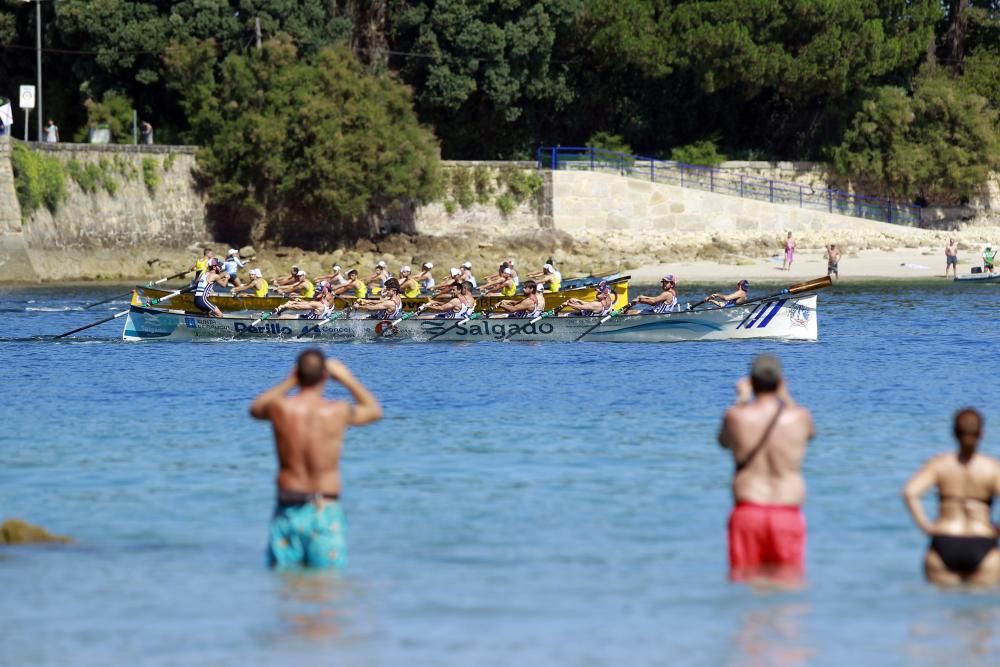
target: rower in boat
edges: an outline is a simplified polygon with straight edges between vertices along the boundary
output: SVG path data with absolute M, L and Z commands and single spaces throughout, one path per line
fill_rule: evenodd
M 251 281 L 244 285 L 233 287 L 231 291 L 232 296 L 247 297 L 252 296 L 260 298 L 267 297 L 269 286 L 267 281 L 263 279 L 261 270 L 256 268 L 249 271 Z
M 524 297 L 521 301 L 509 300 L 504 300 L 497 304 L 496 308 L 510 314 L 507 317 L 530 318 L 541 316 L 545 311 L 545 300 L 536 283 L 532 280 L 526 280 L 523 284 Z
M 353 294 L 350 295 L 360 300 L 365 298 L 368 291 L 367 286 L 359 277 L 359 272 L 355 269 L 351 269 L 347 275 L 347 281 L 342 285 L 338 287 L 334 287 L 332 290 L 335 295 L 346 295 L 349 291 L 353 290 Z
M 517 287 L 513 278 L 513 271 L 505 261 L 500 267 L 497 275 L 491 277 L 480 289 L 483 294 L 500 295 L 506 297 L 514 297 L 517 291 Z
M 450 277 L 437 285 L 436 290 L 439 295 L 451 292 L 451 287 L 460 285 L 462 281 L 460 279 L 462 273 L 460 269 L 453 266 L 450 270 Z
M 213 250 L 209 248 L 204 248 L 203 252 L 203 256 L 197 259 L 191 268 L 195 273 L 194 277 L 192 281 L 192 285 L 196 285 L 201 276 L 207 271 L 209 264 L 213 258 Z
M 433 263 L 431 262 L 425 262 L 422 266 L 422 271 L 415 278 L 420 285 L 422 290 L 428 292 L 433 291 L 435 287 L 435 280 L 432 275 Z
M 299 300 L 289 301 L 278 306 L 275 312 L 279 315 L 286 311 L 308 311 L 298 316 L 303 319 L 326 320 L 333 313 L 335 304 L 335 297 L 330 288 L 330 284 L 325 281 L 317 284 L 316 298 L 309 300 Z
M 392 278 L 391 273 L 388 271 L 386 261 L 380 260 L 375 266 L 375 271 L 362 280 L 368 288 L 368 292 L 373 295 L 379 295 L 388 279 Z
M 218 307 L 211 303 L 210 298 L 214 292 L 215 284 L 225 288 L 228 284 L 228 275 L 223 273 L 221 264 L 218 259 L 212 258 L 209 263 L 206 271 L 201 274 L 196 285 L 194 295 L 194 304 L 200 310 L 209 314 L 214 317 L 223 317 L 222 312 Z
M 224 271 L 228 274 L 230 283 L 237 287 L 242 284 L 238 276 L 238 270 L 245 267 L 245 263 L 239 258 L 239 251 L 235 249 L 229 249 L 225 262 L 223 264 Z
M 559 291 L 561 287 L 562 275 L 551 263 L 545 263 L 541 273 L 537 280 L 537 284 L 540 292 L 544 291 L 555 292 Z
M 571 316 L 603 316 L 608 314 L 612 311 L 616 298 L 611 288 L 606 281 L 602 281 L 597 288 L 597 299 L 593 301 L 585 301 L 575 298 L 571 298 L 564 302 L 561 307 L 571 309 L 577 312 L 568 314 Z
M 315 287 L 313 283 L 309 281 L 304 270 L 300 269 L 297 274 L 297 281 L 278 288 L 276 291 L 282 294 L 292 296 L 297 296 L 301 298 L 307 300 L 313 299 L 315 295 Z
M 442 302 L 432 301 L 425 305 L 425 310 L 436 311 L 435 318 L 466 318 L 474 312 L 476 305 L 476 300 L 473 294 L 473 288 L 470 282 L 450 286 L 452 299 Z
M 317 277 L 316 282 L 328 282 L 332 288 L 338 287 L 345 284 L 347 280 L 342 273 L 340 265 L 333 265 L 331 274 Z
M 747 280 L 743 279 L 738 281 L 736 291 L 726 295 L 716 293 L 710 294 L 706 301 L 720 307 L 730 307 L 743 304 L 748 299 L 748 292 L 750 285 Z
M 400 294 L 400 283 L 394 278 L 390 278 L 385 282 L 378 300 L 355 303 L 355 309 L 373 312 L 368 319 L 396 320 L 402 316 L 402 302 Z
M 399 285 L 399 290 L 403 297 L 410 298 L 420 297 L 421 292 L 421 287 L 418 281 L 411 276 L 411 266 L 405 265 L 400 268 Z
M 278 277 L 271 281 L 276 291 L 279 288 L 284 287 L 293 283 L 297 282 L 298 278 L 299 267 L 296 265 L 292 265 L 289 276 Z
M 508 266 L 511 270 L 512 274 L 512 278 L 514 282 L 515 288 L 520 287 L 520 282 L 518 273 L 515 266 L 515 262 L 514 258 L 508 258 L 506 261 Z
M 661 293 L 656 296 L 649 296 L 641 295 L 635 299 L 635 304 L 644 304 L 650 306 L 650 308 L 629 314 L 660 314 L 679 311 L 680 307 L 677 300 L 676 291 L 676 280 L 673 274 L 668 274 L 661 278 Z
M 457 282 L 462 283 L 467 282 L 471 282 L 474 289 L 477 287 L 477 282 L 472 272 L 472 263 L 466 260 L 460 268 L 460 274 Z

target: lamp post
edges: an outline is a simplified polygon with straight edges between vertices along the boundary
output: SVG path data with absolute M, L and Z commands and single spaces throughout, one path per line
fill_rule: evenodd
M 42 67 L 41 34 L 41 0 L 22 0 L 25 2 L 35 2 L 36 6 L 36 59 L 37 115 L 37 141 L 42 142 L 43 121 L 42 94 Z

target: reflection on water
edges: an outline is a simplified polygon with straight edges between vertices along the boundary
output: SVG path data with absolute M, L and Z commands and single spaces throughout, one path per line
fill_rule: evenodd
M 811 612 L 811 606 L 803 601 L 758 604 L 742 613 L 737 631 L 731 642 L 730 653 L 727 665 L 734 667 L 796 667 L 809 664 L 814 654 L 813 643 L 806 635 L 804 628 Z
M 310 641 L 322 641 L 342 637 L 344 621 L 342 609 L 338 608 L 337 602 L 348 589 L 345 580 L 336 572 L 281 572 L 274 575 L 281 579 L 279 614 L 281 625 L 289 628 L 294 635 Z
M 922 664 L 957 664 L 959 655 L 965 664 L 1000 664 L 1000 643 L 997 636 L 997 628 L 1000 622 L 1000 601 L 995 592 L 974 594 L 947 592 L 940 595 L 956 598 L 952 601 L 962 606 L 949 607 L 944 614 L 937 613 L 930 617 L 922 617 L 910 624 L 904 651 L 908 658 Z M 972 595 L 971 605 L 981 601 L 994 607 L 966 606 L 966 595 Z

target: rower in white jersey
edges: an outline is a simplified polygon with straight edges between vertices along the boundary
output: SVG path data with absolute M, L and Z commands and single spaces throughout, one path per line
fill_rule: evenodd
M 584 316 L 603 316 L 609 314 L 613 308 L 616 298 L 613 291 L 606 281 L 602 281 L 597 288 L 597 298 L 593 301 L 585 301 L 575 298 L 571 298 L 564 302 L 562 307 L 572 309 L 576 312 L 569 315 Z
M 644 304 L 652 307 L 644 310 L 630 312 L 631 315 L 640 314 L 660 314 L 679 311 L 680 307 L 677 300 L 676 291 L 676 280 L 674 274 L 666 274 L 661 280 L 661 294 L 654 296 L 648 296 L 642 295 L 636 298 L 634 304 Z
M 477 286 L 477 282 L 472 272 L 472 263 L 466 260 L 460 268 L 460 274 L 458 282 L 462 283 L 465 282 L 470 282 L 475 290 Z
M 432 274 L 433 264 L 432 262 L 424 262 L 421 268 L 421 272 L 415 278 L 421 286 L 422 291 L 430 292 L 434 290 L 435 285 L 435 281 Z
M 194 304 L 198 309 L 208 313 L 214 317 L 222 317 L 223 315 L 220 309 L 211 302 L 210 298 L 214 292 L 215 284 L 224 287 L 228 286 L 228 275 L 222 272 L 222 265 L 218 259 L 212 258 L 209 263 L 206 271 L 201 274 L 197 282 L 194 294 Z
M 508 317 L 533 318 L 541 315 L 545 310 L 545 301 L 544 297 L 533 280 L 526 280 L 522 285 L 524 295 L 523 299 L 519 301 L 511 300 L 505 300 L 497 304 L 496 308 L 505 312 L 509 313 Z
M 326 320 L 333 314 L 336 296 L 332 293 L 329 282 L 324 281 L 317 284 L 314 300 L 296 300 L 283 303 L 275 310 L 279 316 L 287 310 L 296 311 L 308 311 L 298 316 L 303 319 L 320 320 Z
M 473 294 L 473 288 L 470 282 L 451 286 L 451 299 L 443 302 L 432 301 L 427 304 L 425 310 L 436 311 L 435 318 L 466 318 L 474 312 L 476 305 L 476 300 Z
M 378 300 L 367 302 L 360 302 L 355 305 L 357 309 L 371 312 L 368 319 L 394 320 L 402 317 L 402 300 L 400 294 L 400 284 L 394 277 L 385 281 L 382 291 L 378 296 Z

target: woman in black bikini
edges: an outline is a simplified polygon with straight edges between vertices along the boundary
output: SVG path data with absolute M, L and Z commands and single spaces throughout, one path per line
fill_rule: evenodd
M 991 586 L 1000 582 L 1000 552 L 997 547 L 998 527 L 992 522 L 991 509 L 994 498 L 1000 494 L 1000 461 L 977 452 L 983 429 L 983 419 L 979 412 L 966 408 L 955 415 L 954 433 L 959 445 L 958 452 L 937 455 L 928 461 L 907 483 L 903 493 L 905 502 L 916 523 L 931 539 L 924 563 L 926 577 L 930 582 L 942 585 L 958 585 Z M 939 492 L 939 515 L 936 521 L 930 522 L 919 499 L 934 486 Z

